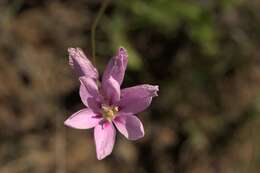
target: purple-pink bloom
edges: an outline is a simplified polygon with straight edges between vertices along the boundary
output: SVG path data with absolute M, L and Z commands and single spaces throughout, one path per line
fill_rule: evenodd
M 142 138 L 144 135 L 144 129 L 141 121 L 137 118 L 136 114 L 146 109 L 150 104 L 154 96 L 157 96 L 157 91 L 159 91 L 159 87 L 157 86 L 145 84 L 126 88 L 121 90 L 120 87 L 122 83 L 127 65 L 128 57 L 126 50 L 123 48 L 119 48 L 117 55 L 111 59 L 106 68 L 103 75 L 100 88 L 97 84 L 99 75 L 96 68 L 91 63 L 79 48 L 69 48 L 69 63 L 78 75 L 81 84 L 79 93 L 82 101 L 86 107 L 70 116 L 65 122 L 67 126 L 78 129 L 85 129 L 94 128 L 94 134 L 97 158 L 100 160 L 111 154 L 115 142 L 116 134 L 115 126 L 128 140 L 136 140 Z

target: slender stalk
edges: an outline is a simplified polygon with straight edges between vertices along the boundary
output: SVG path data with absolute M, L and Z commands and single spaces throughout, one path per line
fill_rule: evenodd
M 108 5 L 110 0 L 104 0 L 100 9 L 99 10 L 97 15 L 95 19 L 93 25 L 92 23 L 91 32 L 91 36 L 92 52 L 92 59 L 94 60 L 92 60 L 94 65 L 96 66 L 96 59 L 95 52 L 96 54 L 95 40 L 96 28 L 100 20 L 106 9 Z

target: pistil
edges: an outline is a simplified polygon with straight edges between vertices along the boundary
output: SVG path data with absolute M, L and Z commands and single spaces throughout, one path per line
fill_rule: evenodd
M 102 114 L 104 118 L 105 119 L 110 122 L 113 120 L 116 115 L 118 111 L 118 107 L 116 106 L 112 106 L 102 105 Z

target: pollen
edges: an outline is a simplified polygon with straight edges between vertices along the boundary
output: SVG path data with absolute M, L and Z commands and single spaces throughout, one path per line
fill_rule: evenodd
M 118 107 L 116 106 L 112 106 L 102 105 L 102 112 L 103 118 L 110 122 L 113 120 L 116 115 L 118 111 Z

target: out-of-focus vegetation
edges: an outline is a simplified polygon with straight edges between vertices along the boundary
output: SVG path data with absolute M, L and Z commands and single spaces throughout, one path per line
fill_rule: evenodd
M 111 1 L 97 29 L 97 65 L 100 72 L 119 46 L 127 47 L 129 54 L 129 65 L 123 87 L 144 83 L 156 84 L 160 86 L 159 97 L 155 98 L 150 109 L 139 115 L 144 124 L 146 133 L 145 138 L 136 142 L 127 141 L 121 135 L 117 135 L 117 143 L 112 155 L 104 161 L 96 161 L 94 144 L 91 131 L 81 131 L 65 128 L 62 123 L 69 115 L 83 106 L 78 95 L 79 83 L 68 64 L 67 47 L 82 47 L 91 60 L 90 32 L 91 26 L 101 4 L 102 0 L 80 0 L 76 1 L 62 0 L 16 0 L 12 1 L 2 0 L 0 6 L 0 93 L 0 172 L 6 173 L 35 172 L 39 173 L 68 172 L 101 172 L 202 173 L 220 172 L 227 173 L 260 172 L 260 139 L 258 135 L 260 131 L 260 19 L 260 0 L 200 0 L 196 1 L 186 0 L 125 0 Z

